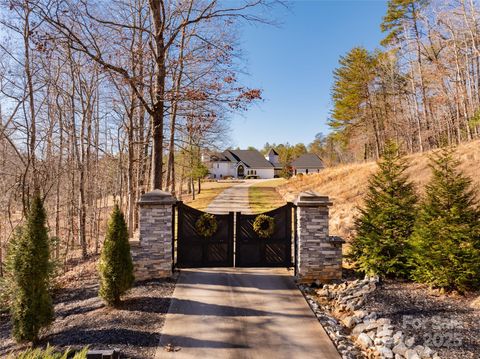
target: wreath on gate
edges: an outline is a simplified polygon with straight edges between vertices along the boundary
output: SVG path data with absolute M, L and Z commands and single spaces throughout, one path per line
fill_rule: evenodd
M 218 226 L 216 219 L 214 215 L 207 213 L 203 213 L 198 219 L 195 224 L 195 229 L 197 233 L 206 238 L 211 237 L 217 232 Z
M 265 238 L 263 239 L 269 238 L 273 235 L 275 228 L 275 222 L 274 218 L 267 215 L 261 214 L 256 217 L 254 222 L 253 223 L 253 228 L 256 233 L 260 238 Z

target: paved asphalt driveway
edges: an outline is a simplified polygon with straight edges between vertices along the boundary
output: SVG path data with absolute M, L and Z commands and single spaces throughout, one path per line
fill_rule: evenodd
M 156 358 L 165 358 L 226 359 L 230 358 L 289 359 L 317 358 L 322 359 L 340 359 L 339 355 L 323 328 L 319 323 L 300 292 L 295 286 L 290 273 L 286 269 L 228 268 L 182 270 L 173 297 L 163 330 Z M 172 344 L 178 351 L 170 352 L 163 348 Z

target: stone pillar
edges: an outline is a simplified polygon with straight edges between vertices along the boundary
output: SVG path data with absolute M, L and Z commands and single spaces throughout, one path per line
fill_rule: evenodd
M 325 282 L 341 279 L 342 273 L 342 246 L 343 240 L 338 237 L 330 237 L 328 232 L 329 214 L 329 208 L 332 204 L 327 196 L 322 196 L 312 191 L 313 192 L 304 192 L 300 194 L 295 202 L 297 209 L 297 243 L 296 264 L 297 280 L 302 283 L 311 283 L 316 281 Z
M 138 202 L 139 208 L 139 230 L 136 234 L 134 239 L 130 241 L 135 274 L 135 279 L 140 281 L 144 280 L 168 277 L 172 275 L 172 246 L 173 230 L 172 226 L 173 206 L 177 201 L 170 193 L 158 190 L 156 190 L 143 194 Z

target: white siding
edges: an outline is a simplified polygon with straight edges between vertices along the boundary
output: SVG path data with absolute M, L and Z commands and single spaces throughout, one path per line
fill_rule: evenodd
M 231 176 L 237 178 L 237 165 L 230 162 L 212 162 L 209 169 L 210 177 L 215 179 L 219 179 L 223 178 L 227 176 Z M 267 179 L 274 178 L 274 167 L 265 169 L 266 168 L 258 169 L 245 167 L 245 171 L 244 172 L 245 176 L 251 175 L 255 175 L 262 179 Z
M 301 174 L 299 173 L 306 174 L 307 174 L 307 169 L 303 168 L 297 168 L 299 169 L 295 169 L 296 173 L 297 174 Z M 319 173 L 320 171 L 320 169 L 313 169 L 309 168 L 308 170 L 308 174 Z
M 263 169 L 255 169 L 256 171 L 257 176 L 262 179 L 273 179 L 274 177 L 274 168 L 272 167 L 273 168 Z
M 234 175 L 233 164 L 229 162 L 213 162 L 210 169 L 211 177 L 216 179 L 220 179 L 227 176 L 232 176 Z

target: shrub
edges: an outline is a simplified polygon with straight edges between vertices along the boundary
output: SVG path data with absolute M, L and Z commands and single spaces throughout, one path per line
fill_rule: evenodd
M 13 336 L 18 341 L 30 341 L 35 342 L 38 338 L 39 330 L 53 322 L 53 305 L 49 290 L 52 271 L 52 264 L 50 260 L 50 245 L 46 225 L 46 216 L 41 198 L 37 195 L 32 199 L 25 226 L 18 232 L 10 244 L 8 252 L 9 260 L 8 266 L 11 270 L 9 282 L 9 292 L 16 294 L 11 297 L 10 307 L 12 316 Z
M 368 274 L 376 274 L 381 276 L 398 277 L 407 277 L 409 272 L 408 259 L 408 243 L 415 222 L 417 198 L 413 184 L 409 181 L 405 172 L 408 167 L 406 161 L 399 156 L 397 146 L 392 143 L 388 143 L 383 156 L 378 164 L 379 168 L 377 172 L 370 177 L 368 189 L 365 200 L 365 206 L 359 210 L 360 214 L 355 221 L 356 236 L 352 242 L 351 250 L 348 257 L 357 269 Z
M 463 290 L 480 286 L 480 212 L 475 199 L 475 193 L 471 186 L 471 180 L 458 170 L 459 161 L 453 157 L 453 149 L 444 149 L 432 156 L 430 165 L 433 176 L 426 188 L 426 196 L 422 203 L 412 238 L 413 251 L 411 256 L 414 267 L 412 278 L 416 281 L 426 283 L 436 287 Z
M 106 301 L 108 305 L 117 306 L 120 304 L 120 298 L 126 291 L 132 287 L 134 281 L 133 266 L 128 238 L 128 232 L 126 223 L 123 214 L 116 204 L 109 221 L 106 235 L 101 254 L 99 269 L 100 273 L 100 286 L 99 295 Z

